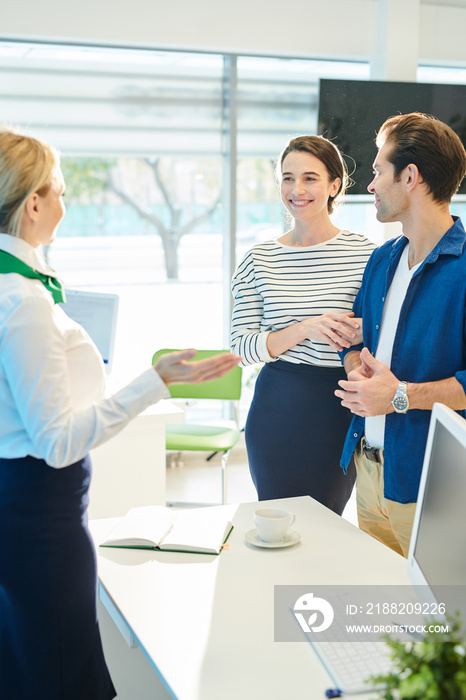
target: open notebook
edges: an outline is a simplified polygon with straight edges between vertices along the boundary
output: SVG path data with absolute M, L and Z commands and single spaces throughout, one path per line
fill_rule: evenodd
M 102 547 L 112 547 L 154 549 L 166 551 L 176 551 L 211 554 L 219 554 L 227 540 L 233 528 L 229 514 L 224 507 L 212 507 L 188 509 L 175 511 L 162 506 L 145 506 L 131 509 L 121 520 L 101 544 Z

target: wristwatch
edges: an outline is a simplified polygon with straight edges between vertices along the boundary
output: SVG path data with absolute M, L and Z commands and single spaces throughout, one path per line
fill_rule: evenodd
M 409 402 L 407 394 L 407 381 L 401 381 L 398 386 L 394 397 L 391 402 L 395 412 L 405 414 L 408 410 L 409 406 Z

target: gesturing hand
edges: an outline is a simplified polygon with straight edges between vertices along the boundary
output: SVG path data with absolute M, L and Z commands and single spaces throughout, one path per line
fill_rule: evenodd
M 367 379 L 373 376 L 374 373 L 373 368 L 367 361 L 366 352 L 372 357 L 374 357 L 368 353 L 367 349 L 363 349 L 359 354 L 359 358 L 360 364 L 353 369 L 349 371 L 347 376 L 347 380 L 351 382 L 358 381 L 362 379 Z
M 388 367 L 374 358 L 367 348 L 363 348 L 360 355 L 362 365 L 348 373 L 348 379 L 339 381 L 340 390 L 335 390 L 335 395 L 342 399 L 341 404 L 355 414 L 363 417 L 388 414 L 394 411 L 391 401 L 399 384 L 398 380 Z
M 207 358 L 203 360 L 191 362 L 186 361 L 196 356 L 196 349 L 188 349 L 178 352 L 169 353 L 161 356 L 157 361 L 154 368 L 162 379 L 166 385 L 181 383 L 199 383 L 216 379 L 221 377 L 232 369 L 241 361 L 241 357 L 228 353 L 224 353 Z

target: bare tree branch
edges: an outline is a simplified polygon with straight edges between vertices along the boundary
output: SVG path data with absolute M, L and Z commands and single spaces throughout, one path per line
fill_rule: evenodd
M 153 172 L 156 182 L 165 201 L 171 212 L 172 218 L 175 218 L 175 213 L 176 209 L 171 200 L 170 196 L 163 180 L 160 173 L 159 167 L 160 159 L 158 158 L 153 159 L 145 158 L 144 160 L 151 168 Z
M 130 196 L 123 190 L 116 186 L 111 175 L 110 174 L 107 186 L 108 189 L 113 192 L 123 201 L 131 206 L 132 208 L 136 210 L 140 217 L 156 226 L 160 235 L 163 236 L 169 236 L 169 231 L 163 223 L 149 208 L 144 206 Z
M 188 234 L 197 226 L 208 220 L 220 202 L 220 195 L 214 203 L 182 225 L 180 223 L 183 209 L 175 204 L 172 200 L 159 169 L 160 158 L 144 158 L 144 162 L 149 165 L 152 171 L 157 185 L 170 212 L 170 223 L 168 227 L 154 214 L 151 209 L 143 205 L 116 185 L 111 173 L 108 178 L 107 188 L 118 196 L 124 202 L 132 207 L 139 215 L 143 219 L 154 225 L 162 240 L 165 257 L 166 272 L 169 279 L 178 279 L 178 247 L 181 237 Z
M 203 212 L 193 218 L 180 228 L 180 237 L 181 237 L 189 233 L 193 228 L 202 223 L 208 220 L 215 210 L 221 201 L 220 195 L 211 206 Z

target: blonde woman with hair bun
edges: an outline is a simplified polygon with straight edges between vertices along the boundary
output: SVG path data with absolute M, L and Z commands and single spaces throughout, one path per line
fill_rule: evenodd
M 40 246 L 52 244 L 65 211 L 64 198 L 65 186 L 57 151 L 41 141 L 8 128 L 0 129 L 0 403 L 2 410 L 0 425 L 0 696 L 6 700 L 110 700 L 117 695 L 104 660 L 96 611 L 96 567 L 94 547 L 87 527 L 88 488 L 91 476 L 90 449 L 106 441 L 125 427 L 132 418 L 168 394 L 167 384 L 213 380 L 233 368 L 240 359 L 228 353 L 205 360 L 189 362 L 195 355 L 194 349 L 168 354 L 112 396 L 106 395 L 103 360 L 85 330 L 65 315 L 63 285 L 40 254 Z

